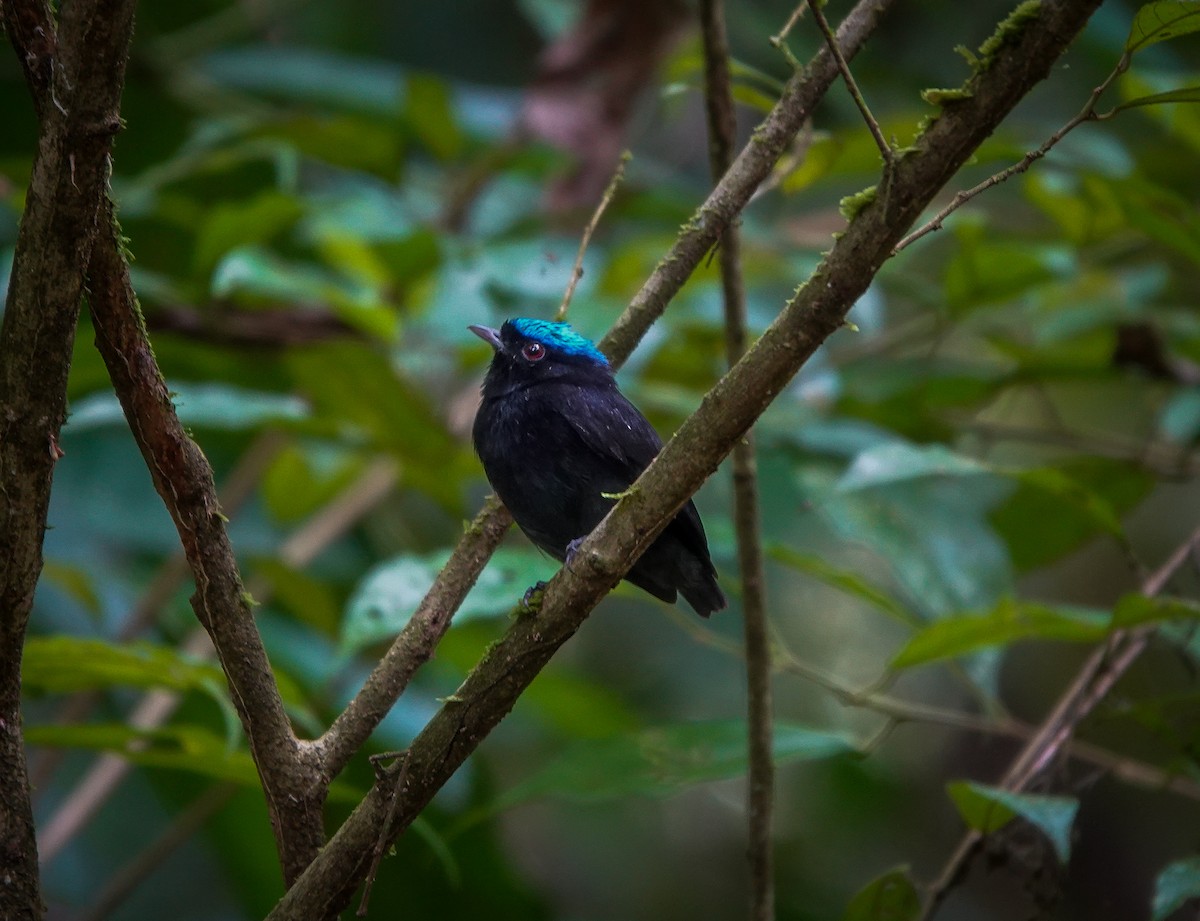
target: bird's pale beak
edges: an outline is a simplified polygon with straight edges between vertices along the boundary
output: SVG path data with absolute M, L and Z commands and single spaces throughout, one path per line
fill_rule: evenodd
M 492 346 L 494 350 L 500 351 L 504 348 L 498 330 L 488 327 L 480 325 L 469 325 L 468 329 Z

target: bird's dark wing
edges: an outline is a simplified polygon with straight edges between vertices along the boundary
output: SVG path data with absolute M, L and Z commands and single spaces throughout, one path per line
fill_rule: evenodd
M 614 467 L 630 477 L 629 483 L 646 468 L 662 447 L 662 441 L 645 417 L 615 387 L 602 389 L 572 387 L 559 405 L 560 410 L 589 452 L 605 457 Z
M 628 486 L 642 473 L 662 448 L 662 441 L 650 423 L 632 403 L 614 387 L 601 390 L 597 389 L 572 388 L 559 405 L 563 414 L 577 435 L 591 454 L 606 461 L 619 484 L 613 493 Z M 708 546 L 702 523 L 694 504 L 689 500 L 663 532 L 673 536 L 701 558 L 708 560 Z

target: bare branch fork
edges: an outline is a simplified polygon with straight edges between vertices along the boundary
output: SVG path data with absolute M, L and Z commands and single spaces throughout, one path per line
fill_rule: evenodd
M 561 322 L 566 319 L 568 309 L 578 283 L 583 275 L 583 261 L 592 236 L 599 223 L 601 218 L 614 197 L 618 188 L 623 180 L 625 167 L 633 156 L 628 150 L 621 154 L 618 165 L 588 223 L 582 235 L 568 285 L 554 319 Z

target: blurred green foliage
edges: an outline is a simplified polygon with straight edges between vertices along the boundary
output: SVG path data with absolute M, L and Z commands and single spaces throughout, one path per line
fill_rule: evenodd
M 1177 600 L 1148 604 L 1130 593 L 1197 524 L 1200 427 L 1200 124 L 1196 35 L 1166 34 L 1129 3 L 1106 3 L 1068 57 L 953 184 L 964 189 L 1021 157 L 1076 113 L 1132 41 L 1139 53 L 1100 107 L 1126 107 L 1110 121 L 1082 126 L 1040 163 L 973 202 L 886 266 L 851 318 L 761 420 L 758 442 L 772 622 L 787 653 L 856 687 L 888 675 L 898 696 L 1036 722 L 1090 644 L 1118 623 L 1170 624 L 1117 696 L 1083 727 L 1100 745 L 1197 782 L 1195 577 L 1171 584 Z M 297 725 L 316 733 L 342 707 L 412 610 L 487 489 L 466 437 L 488 350 L 464 326 L 556 309 L 587 213 L 547 214 L 544 190 L 570 166 L 567 155 L 510 140 L 538 46 L 577 19 L 568 0 L 443 4 L 207 2 L 142 5 L 112 178 L 142 306 L 178 408 L 225 484 L 249 476 L 249 496 L 226 510 L 266 641 Z M 616 591 L 384 863 L 371 910 L 414 918 L 734 918 L 743 916 L 742 704 L 736 567 L 727 476 L 719 474 L 698 497 L 732 609 L 702 628 L 626 585 Z M 177 554 L 177 541 L 110 390 L 85 318 L 76 356 L 25 678 L 34 772 L 53 748 L 69 754 L 35 791 L 39 823 L 55 814 L 99 750 L 121 752 L 137 770 L 45 870 L 47 901 L 81 913 L 111 878 L 217 782 L 236 786 L 196 836 L 115 908 L 112 918 L 243 919 L 267 912 L 282 888 L 255 774 L 216 668 L 178 651 L 195 628 L 183 582 L 160 591 L 135 645 L 121 631 Z M 990 831 L 1018 814 L 1048 832 L 1065 862 L 1072 823 L 1080 842 L 1062 879 L 1065 918 L 1171 917 L 1196 892 L 1196 800 L 1063 770 L 1057 797 L 1000 797 L 994 787 L 1014 747 L 991 736 L 916 725 L 877 740 L 885 719 L 781 670 L 777 690 L 779 918 L 914 918 L 917 898 L 899 863 L 931 879 L 967 824 Z M 570 319 L 585 335 L 600 337 L 706 193 L 699 42 L 685 36 L 638 107 L 627 180 L 589 249 Z M 876 181 L 879 155 L 848 97 L 836 86 L 815 117 L 806 151 L 743 216 L 750 322 L 762 330 L 839 229 L 838 200 Z M 931 110 L 920 91 L 960 83 L 968 71 L 954 46 L 978 46 L 1007 4 L 901 4 L 853 66 L 886 133 L 907 144 Z M 668 435 L 723 370 L 717 266 L 703 264 L 621 373 L 622 386 Z M 503 627 L 525 588 L 555 568 L 515 533 L 493 561 L 438 652 L 372 739 L 373 751 L 402 748 Z M 0 288 L 5 284 L 37 134 L 12 55 L 0 62 Z M 744 131 L 774 99 L 788 66 L 766 41 L 787 18 L 787 3 L 728 4 Z M 1021 917 L 1028 898 L 1018 866 L 1003 884 L 954 896 L 953 918 Z M 393 490 L 342 529 L 320 526 L 384 457 L 397 473 Z M 173 689 L 183 703 L 158 730 L 123 725 L 141 690 Z M 364 757 L 336 785 L 328 813 L 332 830 L 372 778 Z M 61 718 L 66 693 L 100 691 L 87 718 Z M 820 39 L 803 21 L 791 41 L 802 58 Z

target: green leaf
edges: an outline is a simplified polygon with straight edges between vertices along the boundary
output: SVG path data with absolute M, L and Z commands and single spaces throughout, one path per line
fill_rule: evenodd
M 1184 146 L 1178 149 L 1190 149 L 1193 153 L 1200 149 L 1200 110 L 1186 106 L 1150 106 L 1142 109 L 1143 113 L 1165 131 L 1167 136 Z M 1187 69 L 1166 70 L 1140 70 L 1127 72 L 1118 85 L 1122 100 L 1127 102 L 1140 97 L 1189 88 Z
M 218 298 L 233 298 L 251 303 L 279 303 L 330 306 L 343 319 L 370 334 L 384 340 L 393 339 L 397 326 L 397 315 L 379 287 L 331 271 L 317 264 L 287 261 L 257 247 L 248 246 L 229 251 L 220 261 L 212 273 L 211 294 Z
M 1116 536 L 1122 536 L 1123 530 L 1120 519 L 1112 505 L 1102 497 L 1056 467 L 1012 471 L 1011 475 L 1021 483 L 1061 499 L 1075 506 L 1101 529 Z
M 1161 596 L 1152 598 L 1137 594 L 1131 594 L 1120 598 L 1112 615 L 1112 627 L 1117 628 L 1126 628 L 1148 623 L 1156 623 L 1168 621 L 1200 619 L 1200 603 L 1187 599 Z
M 989 607 L 1012 589 L 1008 552 L 987 521 L 987 514 L 1011 488 L 997 477 L 974 475 L 976 468 L 969 462 L 962 466 L 968 477 L 917 474 L 954 468 L 954 461 L 940 466 L 934 456 L 932 464 L 918 464 L 906 470 L 914 476 L 904 480 L 904 468 L 860 465 L 856 483 L 879 484 L 873 488 L 842 490 L 840 482 L 831 490 L 824 483 L 814 486 L 802 484 L 803 491 L 819 490 L 823 497 L 816 503 L 822 518 L 835 528 L 839 539 L 869 547 L 922 620 L 935 619 L 957 611 Z
M 142 642 L 120 644 L 101 639 L 58 635 L 30 637 L 25 646 L 22 667 L 22 680 L 25 687 L 57 694 L 122 687 L 144 689 L 167 689 L 182 693 L 199 691 L 213 699 L 221 709 L 231 739 L 238 736 L 240 724 L 229 697 L 224 673 L 216 664 L 182 654 L 173 647 Z M 296 721 L 311 724 L 315 722 L 302 690 L 284 673 L 276 672 L 275 679 L 286 708 Z
M 1152 908 L 1152 921 L 1164 921 L 1191 900 L 1200 899 L 1200 856 L 1192 856 L 1172 862 L 1161 871 L 1156 880 Z
M 1027 241 L 991 240 L 982 233 L 983 228 L 966 224 L 957 232 L 961 245 L 947 266 L 944 281 L 945 300 L 954 314 L 960 316 L 988 305 L 1011 300 L 1056 278 L 1069 277 L 1078 271 L 1076 259 L 1068 248 L 1046 246 L 1030 247 Z
M 1111 111 L 1116 112 L 1136 107 L 1176 103 L 1200 103 L 1200 87 L 1192 86 L 1138 97 L 1119 104 Z
M 899 867 L 874 879 L 852 898 L 841 921 L 915 921 L 920 915 L 921 901 L 909 876 L 908 867 Z
M 53 560 L 47 560 L 43 566 L 42 577 L 52 582 L 82 605 L 91 615 L 100 615 L 103 611 L 103 604 L 100 597 L 97 593 L 91 576 L 84 568 Z
M 1195 0 L 1162 0 L 1142 5 L 1134 18 L 1125 46 L 1127 52 L 1134 53 L 1154 44 L 1200 30 L 1200 3 Z
M 616 734 L 635 731 L 640 724 L 635 711 L 625 697 L 618 691 L 593 679 L 574 674 L 563 669 L 544 669 L 522 695 L 522 706 L 530 706 L 541 721 L 573 739 L 610 737 Z M 474 665 L 478 657 L 476 652 L 470 660 L 461 662 L 464 673 Z
M 1071 831 L 1080 802 L 1074 797 L 1022 794 L 972 782 L 955 782 L 948 785 L 948 792 L 966 823 L 972 828 L 986 834 L 1001 828 L 1018 815 L 1042 831 L 1050 841 L 1060 861 L 1065 864 L 1069 860 Z
M 406 116 L 415 134 L 432 154 L 443 160 L 454 159 L 460 155 L 464 146 L 464 137 L 458 126 L 450 94 L 445 83 L 435 77 L 419 74 L 414 74 L 408 78 Z
M 273 559 L 255 560 L 254 570 L 257 577 L 265 580 L 270 587 L 270 593 L 273 597 L 273 606 L 286 609 L 301 622 L 327 635 L 335 634 L 339 626 L 341 614 L 340 605 L 329 582 L 317 577 L 306 569 L 296 569 L 279 560 Z
M 742 82 L 735 82 L 731 88 L 731 92 L 735 102 L 764 114 L 770 112 L 778 101 L 778 97 L 765 92 L 755 87 Z
M 400 69 L 389 63 L 299 47 L 258 45 L 220 51 L 207 56 L 203 63 L 204 76 L 219 86 L 230 86 L 301 103 L 367 113 L 385 117 L 399 114 L 403 76 Z
M 448 881 L 457 887 L 462 885 L 462 871 L 453 849 L 446 839 L 428 819 L 418 815 L 411 824 L 411 828 L 426 844 L 442 869 Z
M 921 617 L 898 600 L 865 580 L 857 571 L 835 566 L 814 554 L 807 554 L 779 544 L 770 544 L 767 549 L 769 556 L 789 567 L 809 575 L 850 595 L 872 604 L 900 622 L 912 626 L 921 623 Z
M 348 653 L 395 636 L 407 623 L 450 555 L 448 550 L 424 556 L 399 557 L 375 567 L 364 578 L 349 601 L 341 635 L 341 649 Z M 474 619 L 507 614 L 519 602 L 525 590 L 541 579 L 549 576 L 552 563 L 532 550 L 501 547 L 493 556 L 455 615 L 456 625 Z
M 281 523 L 292 524 L 303 520 L 331 501 L 362 476 L 369 465 L 363 453 L 339 444 L 321 441 L 316 443 L 294 442 L 284 447 L 273 460 L 262 484 L 262 497 L 269 512 Z
M 1127 223 L 1182 255 L 1196 265 L 1200 265 L 1200 222 L 1193 202 L 1172 188 L 1135 176 L 1128 181 L 1111 187 L 1115 198 L 1123 209 Z
M 315 114 L 299 113 L 290 118 L 271 120 L 255 128 L 249 136 L 273 140 L 287 145 L 305 157 L 316 159 L 333 166 L 369 172 L 387 178 L 393 178 L 402 153 L 404 137 L 393 120 L 358 114 Z
M 220 383 L 171 383 L 170 387 L 179 418 L 185 426 L 233 431 L 256 429 L 271 423 L 301 421 L 310 415 L 305 401 L 294 395 L 262 392 Z M 73 405 L 70 422 L 72 432 L 115 426 L 125 428 L 127 424 L 122 407 L 113 393 L 97 393 L 81 399 Z
M 403 464 L 401 475 L 406 486 L 422 491 L 456 514 L 461 514 L 461 485 L 468 476 L 478 476 L 478 463 L 446 430 L 444 422 L 432 408 L 428 396 L 398 371 L 387 354 L 357 342 L 331 341 L 289 353 L 285 360 L 297 391 L 305 396 L 314 409 L 314 430 L 343 445 L 374 445 L 392 452 Z
M 123 724 L 69 724 L 65 725 L 36 725 L 25 727 L 25 739 L 31 745 L 75 748 L 111 752 L 137 765 L 186 771 L 219 780 L 256 788 L 260 786 L 257 770 L 248 751 L 231 747 L 225 739 L 205 728 L 192 725 L 163 727 L 155 729 L 139 729 Z M 335 781 L 330 790 L 330 800 L 356 804 L 365 793 L 342 781 Z
M 937 444 L 921 446 L 900 442 L 893 442 L 869 448 L 857 455 L 849 468 L 837 485 L 838 492 L 845 492 L 891 484 L 907 480 L 928 477 L 970 476 L 990 473 L 989 468 L 985 465 L 956 453 L 942 445 Z
M 991 522 L 1008 545 L 1014 566 L 1019 570 L 1026 571 L 1057 559 L 1098 533 L 1108 533 L 1124 544 L 1125 538 L 1120 521 L 1120 512 L 1131 507 L 1146 495 L 1155 480 L 1149 474 L 1127 463 L 1098 458 L 1084 458 L 1057 466 L 1010 472 L 1020 487 L 1004 502 L 991 512 Z
M 208 694 L 224 706 L 229 706 L 224 673 L 214 664 L 182 655 L 172 647 L 141 642 L 118 644 L 103 640 L 61 635 L 30 637 L 25 645 L 22 667 L 22 681 L 25 686 L 50 693 L 62 694 L 114 687 L 147 688 L 164 688 L 182 692 L 198 690 Z
M 739 720 L 679 724 L 604 739 L 579 741 L 533 776 L 501 798 L 505 807 L 535 796 L 549 795 L 584 801 L 594 801 L 630 796 L 667 796 L 699 783 L 741 776 L 747 769 L 746 726 Z M 855 743 L 848 736 L 794 724 L 777 724 L 772 742 L 776 763 L 833 758 L 856 751 Z
M 947 791 L 963 819 L 970 828 L 985 834 L 990 833 L 1001 828 L 1016 817 L 1016 812 L 991 794 L 998 791 L 993 788 L 969 782 L 960 781 L 947 784 Z
M 1189 387 L 1181 389 L 1170 397 L 1160 416 L 1159 428 L 1163 435 L 1175 444 L 1186 445 L 1200 438 L 1200 387 Z
M 804 190 L 812 186 L 831 172 L 844 152 L 845 141 L 841 138 L 823 134 L 816 137 L 802 159 L 789 171 L 780 184 L 781 191 L 786 194 L 793 194 Z
M 205 279 L 225 253 L 243 245 L 267 243 L 285 230 L 295 225 L 305 212 L 304 205 L 290 195 L 269 189 L 248 200 L 222 203 L 211 207 L 197 233 L 193 258 L 196 272 Z
M 1051 607 L 1005 598 L 992 611 L 983 615 L 962 615 L 937 621 L 912 637 L 892 659 L 889 667 L 899 670 L 959 656 L 985 648 L 1010 644 L 1015 641 L 1032 638 L 1088 642 L 1102 638 L 1109 628 L 1109 617 L 1103 612 L 1091 609 L 1067 607 Z

